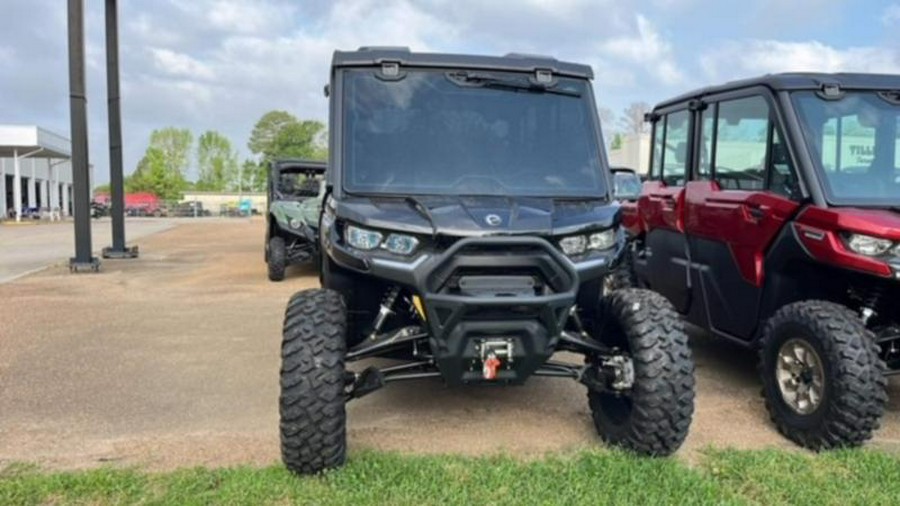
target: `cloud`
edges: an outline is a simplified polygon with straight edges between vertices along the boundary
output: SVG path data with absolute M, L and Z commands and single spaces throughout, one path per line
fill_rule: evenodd
M 645 16 L 638 14 L 636 18 L 636 33 L 629 35 L 614 37 L 602 43 L 599 48 L 605 56 L 620 60 L 642 67 L 649 74 L 660 79 L 666 84 L 680 84 L 684 79 L 682 71 L 677 67 L 671 43 L 664 39 L 654 26 Z
M 839 49 L 817 41 L 797 42 L 785 42 L 773 40 L 752 40 L 740 42 L 730 42 L 701 56 L 700 63 L 707 78 L 713 81 L 758 75 L 768 73 L 795 71 L 900 73 L 900 54 L 896 49 L 877 47 L 854 47 Z
M 152 55 L 156 69 L 165 75 L 185 77 L 193 79 L 208 80 L 214 78 L 214 73 L 210 65 L 199 61 L 189 55 L 162 48 L 151 48 L 150 51 Z
M 759 17 L 763 24 L 791 24 L 802 15 L 804 27 L 828 20 L 839 0 L 758 0 L 751 3 L 724 36 L 731 42 L 714 39 L 717 48 L 710 50 L 710 39 L 697 36 L 726 8 L 712 0 L 523 0 L 515 4 L 474 0 L 181 0 L 119 0 L 125 170 L 132 170 L 142 155 L 151 130 L 168 126 L 187 127 L 197 134 L 212 128 L 228 136 L 244 157 L 249 155 L 245 145 L 255 121 L 269 109 L 286 109 L 299 117 L 326 120 L 327 104 L 321 88 L 327 82 L 332 51 L 367 45 L 404 45 L 416 50 L 500 55 L 509 52 L 539 53 L 593 65 L 598 102 L 617 111 L 632 101 L 654 102 L 708 81 L 780 70 L 815 69 L 898 70 L 896 51 L 888 46 L 848 48 L 816 42 L 784 42 L 775 28 L 765 28 L 749 19 Z M 0 25 L 0 67 L 8 77 L 0 80 L 0 122 L 37 123 L 66 135 L 69 128 L 65 9 L 58 0 L 5 0 Z M 88 84 L 92 159 L 100 182 L 107 178 L 106 111 L 103 24 L 103 2 L 86 2 L 88 39 Z M 749 31 L 760 40 L 745 39 Z
M 900 4 L 891 4 L 885 8 L 881 17 L 882 24 L 890 27 L 896 25 L 900 22 Z
M 0 46 L 0 65 L 7 66 L 12 65 L 15 60 L 15 52 L 12 47 L 4 46 Z

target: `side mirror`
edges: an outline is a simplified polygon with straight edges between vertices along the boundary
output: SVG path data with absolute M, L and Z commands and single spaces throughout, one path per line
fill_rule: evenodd
M 628 170 L 618 170 L 613 173 L 613 179 L 614 185 L 613 192 L 613 196 L 616 200 L 625 201 L 634 201 L 639 198 L 642 190 L 642 182 L 640 178 L 635 172 Z

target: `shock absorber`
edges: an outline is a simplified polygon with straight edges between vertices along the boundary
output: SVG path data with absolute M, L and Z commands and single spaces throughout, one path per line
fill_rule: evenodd
M 877 315 L 881 312 L 880 308 L 882 296 L 884 289 L 883 285 L 877 284 L 874 286 L 865 288 L 865 290 L 861 295 L 861 311 L 864 323 L 868 325 L 872 317 Z
M 394 305 L 400 292 L 400 287 L 394 286 L 388 290 L 384 296 L 374 323 L 372 331 L 370 335 L 370 339 L 375 339 L 389 315 L 394 313 L 393 308 Z

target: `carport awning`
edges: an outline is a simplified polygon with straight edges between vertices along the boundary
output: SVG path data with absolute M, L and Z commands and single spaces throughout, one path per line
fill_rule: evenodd
M 43 158 L 69 159 L 71 155 L 71 144 L 68 139 L 35 126 L 0 125 L 0 158 L 13 158 L 16 154 L 21 157 L 26 154 L 32 153 L 36 156 Z

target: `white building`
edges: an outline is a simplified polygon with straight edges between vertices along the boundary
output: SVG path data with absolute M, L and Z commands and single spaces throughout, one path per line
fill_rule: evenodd
M 0 125 L 0 212 L 0 218 L 20 219 L 23 215 L 35 213 L 46 216 L 71 216 L 72 189 L 71 144 L 68 139 L 35 126 Z
M 650 144 L 650 134 L 621 134 L 621 145 L 616 149 L 609 148 L 608 155 L 609 162 L 612 167 L 623 167 L 633 169 L 639 174 L 647 174 L 649 170 Z

